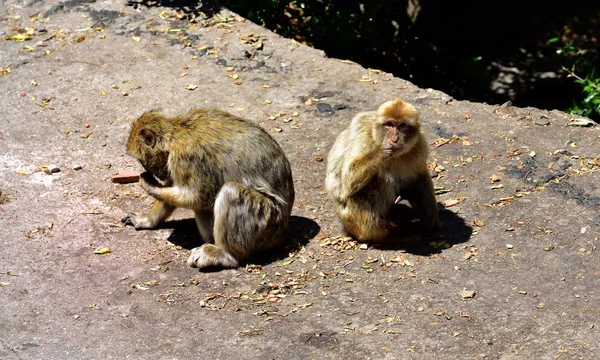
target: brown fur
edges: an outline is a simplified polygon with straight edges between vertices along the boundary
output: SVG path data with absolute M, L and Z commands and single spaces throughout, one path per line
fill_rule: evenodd
M 326 189 L 347 233 L 360 241 L 375 242 L 385 240 L 390 234 L 389 228 L 381 224 L 390 218 L 390 212 L 398 195 L 407 200 L 410 204 L 421 216 L 423 231 L 430 231 L 439 227 L 438 210 L 431 179 L 427 167 L 428 147 L 419 123 L 419 114 L 413 106 L 399 99 L 383 103 L 376 111 L 360 113 L 353 118 L 348 127 L 339 134 L 329 154 L 327 168 Z
M 215 109 L 198 109 L 185 115 L 169 118 L 155 111 L 147 112 L 133 123 L 127 146 L 127 153 L 137 159 L 147 171 L 140 176 L 140 185 L 156 200 L 149 214 L 132 214 L 124 220 L 138 229 L 156 228 L 178 207 L 194 210 L 199 231 L 206 244 L 192 250 L 188 265 L 202 268 L 210 266 L 233 267 L 255 255 L 279 245 L 284 241 L 294 199 L 294 190 L 290 165 L 282 150 L 272 137 L 260 127 L 228 113 Z

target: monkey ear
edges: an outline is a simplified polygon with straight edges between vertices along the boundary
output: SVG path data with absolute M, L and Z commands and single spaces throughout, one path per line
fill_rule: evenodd
M 157 137 L 155 133 L 152 131 L 147 129 L 143 129 L 139 132 L 144 141 L 146 145 L 151 146 L 149 147 L 154 147 L 157 141 Z

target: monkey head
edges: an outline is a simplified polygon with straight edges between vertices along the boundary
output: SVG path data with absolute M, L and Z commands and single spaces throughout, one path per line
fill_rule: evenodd
M 414 106 L 399 99 L 396 99 L 382 104 L 378 109 L 376 113 L 376 122 L 373 129 L 373 138 L 381 141 L 382 147 L 386 155 L 394 156 L 408 153 L 418 141 L 418 135 L 420 131 L 419 116 L 418 112 Z
M 170 121 L 157 111 L 151 111 L 145 113 L 132 124 L 131 132 L 127 144 L 127 153 L 131 156 L 139 161 L 146 171 L 150 173 L 162 181 L 169 181 L 170 177 L 170 173 L 168 167 L 168 160 L 169 154 L 166 143 L 170 129 Z

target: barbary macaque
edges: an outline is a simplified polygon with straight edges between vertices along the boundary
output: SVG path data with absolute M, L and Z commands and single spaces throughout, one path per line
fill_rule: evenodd
M 326 189 L 345 230 L 351 236 L 360 242 L 388 242 L 397 226 L 393 219 L 393 209 L 400 199 L 406 200 L 419 216 L 419 227 L 423 233 L 439 230 L 438 208 L 431 178 L 427 167 L 428 147 L 419 122 L 419 114 L 413 105 L 400 99 L 384 102 L 376 111 L 358 113 L 351 121 L 348 127 L 339 134 L 328 156 L 326 182 Z
M 256 255 L 270 250 L 284 243 L 295 195 L 290 164 L 277 142 L 262 128 L 246 120 L 220 110 L 200 108 L 182 116 L 167 117 L 156 111 L 146 112 L 133 123 L 127 145 L 127 153 L 138 160 L 146 171 L 140 175 L 140 186 L 156 199 L 148 215 L 132 213 L 122 220 L 138 229 L 153 229 L 166 220 L 177 207 L 194 210 L 196 223 L 204 244 L 191 250 L 191 254 L 187 261 L 188 265 L 199 268 L 216 267 L 225 268 L 238 266 Z

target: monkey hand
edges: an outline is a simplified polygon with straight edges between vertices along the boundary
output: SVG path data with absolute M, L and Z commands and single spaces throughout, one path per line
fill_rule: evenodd
M 395 148 L 390 144 L 389 143 L 385 143 L 382 147 L 382 151 L 384 159 L 385 158 L 390 157 L 394 152 Z
M 140 178 L 139 182 L 141 187 L 145 190 L 148 191 L 153 187 L 162 187 L 162 186 L 150 172 L 144 172 L 140 174 Z
M 135 212 L 131 212 L 121 219 L 122 224 L 133 226 L 137 230 L 147 229 L 151 229 L 155 227 L 151 222 L 148 216 L 144 214 L 136 214 Z

